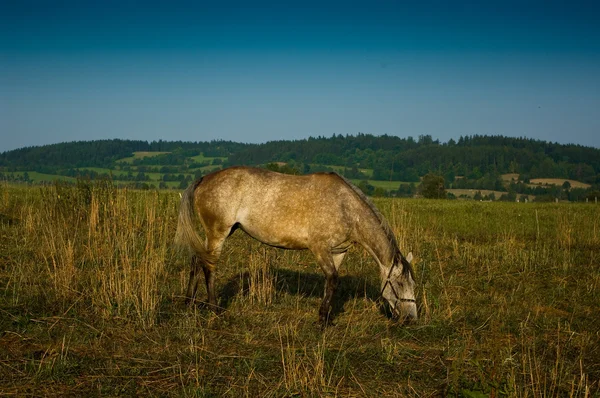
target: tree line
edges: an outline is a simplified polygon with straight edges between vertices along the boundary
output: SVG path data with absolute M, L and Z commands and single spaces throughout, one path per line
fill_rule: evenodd
M 446 181 L 452 181 L 457 175 L 473 180 L 508 173 L 518 173 L 527 178 L 560 178 L 573 179 L 592 184 L 598 183 L 600 171 L 600 149 L 576 145 L 565 145 L 530 139 L 498 136 L 468 136 L 442 143 L 428 135 L 419 136 L 416 140 L 411 137 L 403 138 L 392 136 L 375 136 L 367 134 L 352 136 L 335 135 L 329 138 L 321 137 L 292 141 L 274 141 L 246 148 L 229 156 L 228 164 L 261 164 L 274 161 L 307 164 L 321 164 L 373 170 L 373 180 L 416 181 L 429 172 L 435 172 L 445 176 Z
M 94 172 L 82 172 L 77 169 L 88 167 L 98 167 L 125 171 L 129 180 L 143 181 L 147 179 L 143 172 L 162 172 L 168 181 L 179 180 L 182 174 L 201 175 L 208 165 L 207 161 L 197 162 L 192 157 L 202 154 L 206 157 L 215 157 L 211 163 L 216 166 L 284 164 L 290 173 L 304 173 L 336 170 L 349 178 L 365 181 L 363 189 L 370 190 L 368 180 L 401 181 L 407 184 L 398 195 L 411 193 L 410 183 L 419 184 L 425 175 L 431 174 L 443 177 L 444 188 L 463 188 L 506 191 L 507 186 L 500 176 L 506 173 L 520 174 L 520 183 L 507 188 L 517 194 L 542 195 L 526 184 L 532 178 L 558 178 L 578 180 L 592 185 L 597 190 L 600 183 L 600 149 L 571 144 L 567 145 L 525 138 L 476 135 L 463 137 L 443 143 L 426 134 L 417 137 L 377 136 L 359 133 L 355 135 L 335 134 L 329 137 L 318 136 L 300 140 L 283 140 L 257 144 L 247 144 L 228 141 L 209 141 L 205 142 L 112 140 L 84 141 L 23 148 L 0 153 L 0 173 L 27 171 L 72 176 L 83 173 L 94 179 Z M 131 156 L 137 151 L 166 152 L 160 155 L 135 160 L 129 164 L 117 161 Z
M 26 147 L 0 153 L 0 170 L 13 172 L 27 170 L 50 174 L 58 174 L 57 170 L 86 167 L 114 168 L 116 162 L 121 159 L 133 156 L 134 152 L 174 152 L 171 154 L 159 155 L 159 164 L 151 158 L 136 160 L 141 164 L 151 165 L 158 164 L 168 165 L 184 163 L 187 157 L 198 155 L 202 153 L 207 157 L 226 157 L 233 153 L 252 146 L 253 145 L 226 141 L 194 142 L 172 141 L 141 141 L 114 139 L 112 140 L 80 141 L 32 147 Z

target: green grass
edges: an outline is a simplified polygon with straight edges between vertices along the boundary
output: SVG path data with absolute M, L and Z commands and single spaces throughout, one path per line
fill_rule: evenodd
M 218 268 L 217 287 L 222 313 L 187 307 L 182 300 L 189 270 L 186 255 L 171 250 L 179 199 L 177 192 L 137 192 L 99 183 L 91 186 L 30 188 L 0 184 L 0 395 L 84 396 L 106 395 L 271 397 L 308 396 L 493 396 L 497 397 L 598 396 L 600 375 L 600 316 L 600 207 L 593 204 L 482 203 L 478 202 L 383 199 L 374 201 L 389 221 L 405 254 L 412 250 L 421 320 L 405 327 L 383 315 L 378 300 L 379 283 L 376 263 L 358 246 L 352 249 L 342 267 L 334 325 L 322 332 L 315 322 L 324 284 L 323 275 L 308 252 L 286 251 L 265 247 L 238 231 L 226 241 Z

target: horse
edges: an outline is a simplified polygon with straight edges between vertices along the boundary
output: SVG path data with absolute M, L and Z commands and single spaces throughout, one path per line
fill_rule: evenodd
M 381 281 L 381 294 L 388 303 L 394 316 L 406 321 L 417 320 L 417 309 L 414 291 L 415 285 L 411 263 L 413 255 L 403 256 L 390 226 L 375 206 L 362 191 L 345 178 L 336 173 L 317 173 L 299 176 L 279 173 L 259 168 L 239 166 L 223 169 L 199 178 L 186 189 L 181 198 L 175 242 L 191 252 L 191 267 L 186 296 L 186 303 L 194 303 L 203 269 L 209 305 L 218 309 L 215 294 L 215 265 L 220 255 L 224 240 L 239 228 L 258 241 L 277 248 L 312 251 L 326 278 L 325 291 L 319 311 L 319 322 L 326 325 L 329 321 L 332 299 L 338 283 L 338 269 L 351 246 L 356 243 L 362 245 L 379 266 Z M 197 219 L 203 227 L 206 237 L 202 240 L 196 229 Z

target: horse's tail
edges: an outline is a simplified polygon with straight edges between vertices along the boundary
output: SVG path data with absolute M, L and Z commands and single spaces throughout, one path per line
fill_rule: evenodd
M 202 181 L 202 179 L 200 179 L 189 186 L 182 195 L 180 205 L 177 228 L 175 238 L 175 244 L 182 248 L 187 248 L 193 254 L 199 257 L 204 263 L 211 264 L 215 264 L 216 258 L 207 251 L 206 246 L 195 228 L 195 210 L 194 201 L 195 191 Z

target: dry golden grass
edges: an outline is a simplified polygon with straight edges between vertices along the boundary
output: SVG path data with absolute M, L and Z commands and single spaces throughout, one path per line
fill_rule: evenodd
M 335 309 L 335 325 L 322 332 L 315 322 L 325 280 L 309 253 L 269 249 L 237 231 L 226 243 L 218 270 L 217 288 L 222 312 L 215 314 L 201 307 L 187 308 L 183 299 L 189 260 L 171 249 L 179 198 L 176 193 L 139 192 L 116 189 L 108 183 L 73 187 L 28 188 L 0 185 L 0 395 L 73 396 L 105 395 L 270 397 L 289 396 L 451 396 L 591 397 L 600 395 L 600 338 L 600 207 L 593 204 L 526 204 L 386 199 L 375 201 L 392 226 L 404 251 L 413 251 L 421 319 L 414 325 L 402 326 L 387 317 L 378 300 L 379 282 L 374 262 L 358 247 L 352 250 L 343 266 Z

